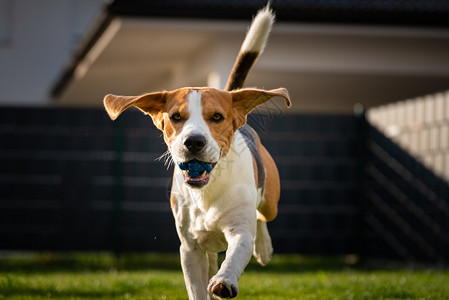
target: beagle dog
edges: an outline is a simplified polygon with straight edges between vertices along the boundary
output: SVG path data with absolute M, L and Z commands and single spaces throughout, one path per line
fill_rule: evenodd
M 273 220 L 277 214 L 277 205 L 280 194 L 280 182 L 277 168 L 271 156 L 261 143 L 257 134 L 246 122 L 248 114 L 256 107 L 274 97 L 284 97 L 287 106 L 291 106 L 287 90 L 283 88 L 268 90 L 252 88 L 240 89 L 250 68 L 263 50 L 274 19 L 271 9 L 267 6 L 256 15 L 241 48 L 225 90 L 221 90 L 205 87 L 187 87 L 174 90 L 150 93 L 138 96 L 124 96 L 108 95 L 103 99 L 106 110 L 113 121 L 128 107 L 134 106 L 150 116 L 155 126 L 163 132 L 163 137 L 175 166 L 170 200 L 178 234 L 181 242 L 180 251 L 181 262 L 189 298 L 195 300 L 236 297 L 238 293 L 238 280 L 253 254 L 260 264 L 266 265 L 271 258 L 273 250 L 266 222 Z M 226 251 L 226 258 L 218 269 L 217 253 Z

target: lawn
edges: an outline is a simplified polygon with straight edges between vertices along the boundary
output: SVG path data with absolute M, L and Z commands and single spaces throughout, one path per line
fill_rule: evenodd
M 177 255 L 147 254 L 114 256 L 106 253 L 94 254 L 75 254 L 42 254 L 0 255 L 0 299 L 183 299 L 187 297 Z M 449 299 L 449 269 L 414 268 L 396 268 L 372 269 L 356 267 L 347 265 L 342 258 L 329 258 L 277 255 L 273 259 L 269 266 L 262 268 L 252 261 L 239 281 L 240 293 L 237 299 Z

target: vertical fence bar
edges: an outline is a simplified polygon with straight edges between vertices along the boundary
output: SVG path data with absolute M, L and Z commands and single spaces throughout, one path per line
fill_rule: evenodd
M 122 212 L 124 196 L 124 189 L 123 176 L 124 168 L 123 164 L 124 140 L 124 125 L 122 120 L 119 119 L 114 122 L 114 150 L 115 154 L 114 167 L 114 179 L 113 188 L 114 192 L 112 202 L 112 230 L 111 234 L 112 240 L 112 245 L 113 251 L 116 255 L 120 255 L 123 247 L 121 230 L 122 220 Z
M 364 171 L 366 159 L 367 121 L 366 120 L 365 109 L 363 105 L 359 103 L 354 105 L 354 112 L 356 120 L 356 159 L 356 186 L 357 220 L 356 236 L 357 238 L 357 249 L 359 257 L 359 262 L 363 264 L 366 256 L 364 235 L 365 213 L 364 181 L 365 172 Z

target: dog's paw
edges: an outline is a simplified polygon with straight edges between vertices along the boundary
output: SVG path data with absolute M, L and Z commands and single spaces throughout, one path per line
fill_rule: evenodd
M 233 282 L 229 279 L 225 278 L 224 276 L 220 276 L 216 275 L 216 276 L 212 277 L 209 283 L 208 287 L 208 291 L 214 295 L 220 298 L 233 298 L 237 296 L 238 292 L 238 286 L 237 281 Z

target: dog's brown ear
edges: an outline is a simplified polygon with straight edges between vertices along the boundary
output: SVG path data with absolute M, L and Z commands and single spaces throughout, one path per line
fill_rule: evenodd
M 150 93 L 138 96 L 120 96 L 109 94 L 105 96 L 103 102 L 106 110 L 111 119 L 114 120 L 125 110 L 132 106 L 136 107 L 145 113 L 151 116 L 155 125 L 159 128 L 163 126 L 162 121 L 159 114 L 163 111 L 165 105 L 166 99 L 166 92 L 157 92 L 153 93 Z
M 257 106 L 269 100 L 274 97 L 279 96 L 284 98 L 287 107 L 291 107 L 291 103 L 288 92 L 285 88 L 280 88 L 271 90 L 255 89 L 250 88 L 248 89 L 243 89 L 230 92 L 233 98 L 233 106 L 241 108 L 246 115 L 253 110 Z
M 156 92 L 154 93 L 150 93 L 138 96 L 121 96 L 109 94 L 105 96 L 103 102 L 106 110 L 111 119 L 114 120 L 124 111 L 130 107 L 134 106 L 138 108 L 147 114 L 153 115 L 157 113 L 163 109 L 165 104 L 165 96 L 166 92 Z
M 259 105 L 271 99 L 271 98 L 279 96 L 284 98 L 287 107 L 291 107 L 291 101 L 287 89 L 281 88 L 271 90 L 255 89 L 249 88 L 247 89 L 243 89 L 230 92 L 232 96 L 233 101 L 234 117 L 234 121 L 236 129 L 242 126 L 246 123 L 246 115 Z

